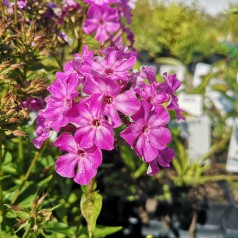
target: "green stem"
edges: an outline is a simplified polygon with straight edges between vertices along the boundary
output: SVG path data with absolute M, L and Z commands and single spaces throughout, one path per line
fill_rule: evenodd
M 43 151 L 44 145 L 40 150 L 36 152 L 34 157 L 26 173 L 18 190 L 17 190 L 15 195 L 12 200 L 12 204 L 14 204 L 16 201 L 18 197 L 19 196 L 21 191 L 28 179 L 37 161 L 41 155 Z
M 3 207 L 3 194 L 2 181 L 4 180 L 0 180 L 0 218 L 1 230 L 3 230 L 3 222 L 4 224 L 3 220 L 4 216 Z M 1 179 L 3 175 L 2 172 L 3 158 L 2 153 L 3 137 L 3 133 L 0 132 L 0 177 Z
M 219 141 L 211 146 L 208 152 L 209 153 L 207 153 L 199 158 L 198 157 L 198 161 L 205 161 L 207 159 L 217 151 L 225 146 L 226 144 L 230 139 L 231 135 L 231 131 L 230 131 L 226 134 L 225 134 L 223 138 Z
M 23 141 L 21 136 L 19 136 L 18 139 L 18 155 L 19 171 L 21 175 L 23 172 L 23 164 L 24 152 L 23 145 Z
M 90 182 L 87 186 L 87 192 L 88 194 L 93 192 L 94 186 L 94 185 L 96 182 L 96 176 L 92 178 Z

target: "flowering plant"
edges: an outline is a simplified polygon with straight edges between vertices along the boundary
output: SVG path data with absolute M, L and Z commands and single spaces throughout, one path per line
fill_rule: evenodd
M 129 145 L 142 160 L 148 164 L 148 175 L 155 175 L 159 170 L 159 166 L 168 167 L 174 155 L 173 149 L 167 146 L 171 140 L 171 134 L 167 126 L 170 119 L 169 111 L 174 110 L 178 119 L 183 119 L 175 93 L 180 84 L 175 75 L 164 74 L 162 83 L 156 77 L 156 68 L 151 66 L 143 66 L 139 71 L 134 69 L 138 56 L 134 46 L 134 36 L 129 27 L 136 0 L 92 0 L 76 1 L 72 0 L 54 1 L 42 0 L 40 5 L 36 0 L 24 0 L 12 1 L 4 0 L 0 5 L 0 34 L 1 38 L 0 89 L 1 102 L 0 110 L 0 205 L 1 237 L 7 237 L 7 234 L 16 234 L 20 237 L 35 237 L 36 234 L 45 237 L 52 233 L 83 236 L 87 232 L 89 237 L 98 237 L 118 231 L 120 227 L 106 229 L 95 226 L 102 206 L 102 196 L 96 191 L 95 178 L 107 151 L 114 151 L 122 145 Z M 52 144 L 51 132 L 57 133 L 57 139 L 53 141 L 54 148 L 47 146 Z M 63 177 L 72 178 L 76 183 L 56 177 L 55 168 L 57 173 Z M 86 219 L 88 231 L 80 222 L 82 216 Z M 13 217 L 18 220 L 14 228 L 12 224 Z M 58 157 L 58 149 L 66 153 Z M 32 140 L 37 150 L 28 142 Z M 35 119 L 36 115 L 36 129 L 34 132 Z M 80 191 L 77 184 L 82 185 Z M 37 193 L 44 193 L 40 197 Z M 68 204 L 73 207 L 72 212 Z M 58 204 L 52 207 L 51 203 Z
M 172 148 L 166 147 L 171 141 L 171 133 L 166 126 L 170 120 L 169 110 L 175 110 L 178 119 L 184 119 L 178 105 L 178 100 L 174 93 L 180 84 L 175 75 L 163 75 L 164 81 L 160 83 L 156 81 L 156 75 L 155 68 L 151 66 L 143 67 L 140 72 L 131 71 L 136 61 L 136 53 L 124 47 L 118 48 L 110 47 L 100 51 L 100 55 L 95 56 L 85 45 L 81 54 L 76 54 L 73 59 L 65 64 L 63 72 L 57 72 L 55 80 L 47 90 L 52 94 L 46 98 L 46 108 L 39 113 L 36 132 L 38 137 L 34 141 L 35 147 L 40 148 L 44 140 L 48 138 L 51 130 L 61 134 L 55 142 L 55 146 L 68 153 L 59 157 L 56 163 L 56 172 L 64 177 L 73 178 L 78 184 L 88 184 L 95 175 L 102 161 L 102 150 L 112 150 L 121 143 L 120 137 L 124 139 L 149 166 L 148 174 L 153 175 L 159 171 L 158 165 L 168 167 L 174 155 Z M 115 128 L 123 130 L 115 137 Z

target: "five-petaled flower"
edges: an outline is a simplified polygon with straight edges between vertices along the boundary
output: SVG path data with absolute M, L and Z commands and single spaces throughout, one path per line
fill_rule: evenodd
M 167 144 L 171 142 L 171 134 L 168 128 L 164 126 L 169 122 L 170 118 L 169 114 L 162 106 L 158 106 L 156 111 L 152 109 L 152 105 L 143 100 L 140 110 L 134 115 L 130 117 L 135 121 L 130 125 L 123 131 L 120 133 L 121 137 L 125 139 L 130 146 L 134 149 L 139 156 L 143 158 L 144 161 L 149 162 L 153 160 L 158 156 L 159 150 L 165 149 Z
M 102 155 L 101 151 L 98 147 L 94 146 L 87 148 L 81 147 L 72 135 L 68 133 L 63 133 L 55 142 L 55 146 L 60 148 L 60 150 L 67 151 L 68 153 L 63 155 L 59 157 L 55 164 L 56 172 L 60 175 L 67 178 L 74 178 L 75 182 L 83 185 L 89 183 L 91 179 L 95 176 L 97 172 L 97 168 L 101 165 L 102 161 Z
M 96 32 L 95 38 L 100 42 L 103 42 L 107 40 L 113 32 L 115 32 L 119 29 L 120 25 L 119 19 L 118 12 L 115 8 L 113 8 L 106 6 L 93 5 L 95 4 L 91 5 L 87 13 L 88 18 L 86 20 L 83 25 L 83 29 L 87 34 L 91 34 L 94 32 Z

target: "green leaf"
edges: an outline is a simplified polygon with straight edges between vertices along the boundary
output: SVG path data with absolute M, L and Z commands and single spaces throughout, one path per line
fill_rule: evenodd
M 40 188 L 44 186 L 50 182 L 53 177 L 53 175 L 51 175 L 45 179 L 41 180 L 38 184 L 39 189 Z
M 73 236 L 75 236 L 73 235 L 75 234 L 74 227 L 70 227 L 67 225 L 61 222 L 49 221 L 51 222 L 46 223 L 44 227 L 45 230 L 52 232 L 56 232 L 62 234 Z
M 130 169 L 131 171 L 135 171 L 136 167 L 135 163 L 133 159 L 133 153 L 131 149 L 127 146 L 121 146 L 120 149 L 121 159 L 122 157 L 124 164 L 125 162 L 126 167 Z
M 134 176 L 134 178 L 138 178 L 144 174 L 147 170 L 147 164 L 146 163 L 142 163 L 139 168 L 135 171 Z
M 159 57 L 161 58 L 157 58 L 156 61 L 158 64 L 167 64 L 177 66 L 184 66 L 184 65 L 180 60 L 170 57 Z
M 11 234 L 3 232 L 5 231 L 0 231 L 0 237 L 9 238 L 18 238 L 18 236 Z
M 84 234 L 83 234 L 78 237 L 80 238 L 88 238 L 88 236 Z
M 83 217 L 84 217 L 87 222 L 89 237 L 90 238 L 92 237 L 92 234 L 96 225 L 96 221 L 100 213 L 102 206 L 102 196 L 96 192 L 93 192 L 89 193 L 83 193 L 83 196 L 82 194 L 80 205 Z
M 42 209 L 48 212 L 52 212 L 53 211 L 63 205 L 61 204 L 59 204 L 55 206 L 50 208 Z
M 124 227 L 118 226 L 112 227 L 100 226 L 96 226 L 96 227 L 93 233 L 93 237 L 96 238 L 103 238 L 107 236 L 115 233 L 121 230 Z
M 11 177 L 11 175 L 4 175 L 6 176 L 2 176 L 0 179 L 0 181 L 1 181 L 7 178 Z
M 28 227 L 29 230 L 30 227 L 29 220 L 27 220 L 27 222 L 26 220 L 23 224 L 22 223 L 16 231 L 17 232 L 24 228 Z

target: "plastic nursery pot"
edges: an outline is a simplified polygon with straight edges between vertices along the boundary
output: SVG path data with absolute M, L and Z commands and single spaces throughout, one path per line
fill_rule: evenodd
M 230 205 L 225 211 L 222 216 L 221 219 L 221 228 L 219 236 L 219 238 L 237 238 L 238 236 L 238 207 L 234 205 Z

